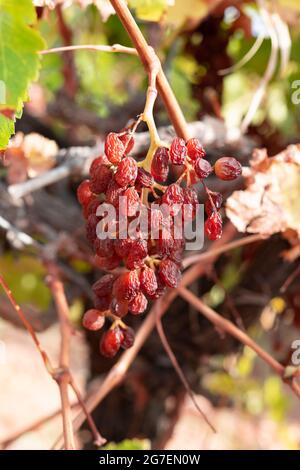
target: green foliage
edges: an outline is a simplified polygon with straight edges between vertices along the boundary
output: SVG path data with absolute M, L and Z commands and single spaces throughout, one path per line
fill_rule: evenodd
M 2 9 L 20 19 L 23 19 L 24 22 L 29 25 L 35 23 L 36 19 L 35 10 L 31 0 L 1 0 L 0 3 L 1 9 Z
M 299 79 L 300 73 L 299 57 L 300 51 L 299 32 L 291 30 L 292 40 L 292 45 L 290 61 L 283 77 L 279 74 L 280 57 L 278 54 L 278 62 L 277 69 L 275 73 L 267 87 L 263 103 L 257 111 L 253 120 L 254 125 L 259 126 L 263 121 L 267 119 L 273 128 L 278 130 L 288 137 L 296 134 L 300 121 L 300 107 L 292 103 L 291 96 L 293 91 L 291 85 L 294 80 Z M 252 59 L 240 69 L 231 73 L 224 77 L 223 108 L 223 112 L 226 122 L 231 126 L 239 126 L 248 109 L 254 94 L 265 71 L 267 66 L 271 51 L 270 39 L 265 39 L 263 43 Z M 253 45 L 254 39 L 249 39 L 245 37 L 242 31 L 236 31 L 230 38 L 228 46 L 228 53 L 232 58 L 234 63 L 239 62 L 250 49 Z
M 51 296 L 49 289 L 45 284 L 45 279 L 46 273 L 44 267 L 38 259 L 27 255 L 22 255 L 16 258 L 11 252 L 5 252 L 7 253 L 0 258 L 0 272 L 4 275 L 5 279 L 13 293 L 15 298 L 18 303 L 31 305 L 42 310 L 46 309 L 49 307 Z
M 142 20 L 154 21 L 159 21 L 164 13 L 168 7 L 168 0 L 129 0 L 129 6 L 134 9 L 137 17 Z
M 74 270 L 80 273 L 85 274 L 90 273 L 93 269 L 90 263 L 80 259 L 74 259 L 70 261 L 70 264 Z
M 4 148 L 7 145 L 9 137 L 14 133 L 14 123 L 12 120 L 5 116 L 0 112 L 0 149 Z
M 253 94 L 258 83 L 258 77 L 248 74 L 241 70 L 230 74 L 224 78 L 223 87 L 223 114 L 227 124 L 233 127 L 239 127 L 245 114 L 249 108 Z
M 100 449 L 104 450 L 149 450 L 150 448 L 150 441 L 146 439 L 126 439 L 118 443 L 110 443 Z
M 269 375 L 262 384 L 262 378 L 260 374 L 256 374 L 257 378 L 253 376 L 254 367 L 256 366 L 256 355 L 249 347 L 244 347 L 243 352 L 233 366 L 232 363 L 228 371 L 220 370 L 206 374 L 203 379 L 203 384 L 212 394 L 225 397 L 234 402 L 235 406 L 243 407 L 245 411 L 253 415 L 260 415 L 263 411 L 267 412 L 272 419 L 276 421 L 283 421 L 286 417 L 289 408 L 288 403 L 288 397 L 285 392 L 281 379 L 274 375 Z
M 74 53 L 76 68 L 80 84 L 76 99 L 79 105 L 92 111 L 102 117 L 106 117 L 113 105 L 121 105 L 127 101 L 130 93 L 134 93 L 143 87 L 144 75 L 139 59 L 123 54 L 115 54 L 83 50 L 79 50 Z M 130 41 L 119 20 L 114 14 L 106 23 L 99 22 L 99 12 L 93 5 L 85 9 L 75 7 L 69 8 L 64 11 L 65 20 L 73 33 L 73 43 L 78 44 L 111 44 L 118 43 L 130 46 Z M 57 32 L 56 35 L 51 34 L 51 47 L 59 47 Z M 47 79 L 47 73 L 44 78 Z
M 51 95 L 61 88 L 63 84 L 63 79 L 62 72 L 63 62 L 61 54 L 48 54 L 42 56 L 41 67 L 40 71 L 39 82 L 43 87 L 49 99 Z M 42 37 L 47 38 L 48 47 L 56 47 L 60 46 L 57 28 L 57 19 L 54 11 L 48 14 L 46 19 L 38 21 L 38 29 Z
M 71 322 L 80 327 L 82 318 L 85 308 L 84 304 L 82 300 L 83 299 L 75 299 L 75 300 L 69 307 L 69 318 Z
M 263 397 L 265 404 L 269 411 L 273 419 L 279 421 L 283 420 L 285 416 L 288 409 L 288 403 L 284 395 L 282 382 L 280 378 L 276 376 L 269 376 L 265 381 L 263 388 Z
M 241 279 L 242 269 L 241 261 L 240 256 L 240 250 L 236 250 L 232 255 L 231 263 L 227 263 L 224 269 L 220 278 L 220 284 L 214 284 L 212 287 L 203 297 L 206 303 L 213 308 L 216 308 L 225 301 L 226 294 L 230 294 L 231 290 L 236 286 L 237 286 Z
M 124 85 L 124 62 L 119 56 L 107 53 L 100 53 L 81 51 L 76 52 L 76 63 L 81 85 L 81 92 L 77 100 L 84 106 L 87 105 L 101 116 L 108 116 L 109 109 L 109 105 L 114 104 L 121 104 L 126 101 L 127 95 Z M 81 36 L 81 42 L 92 44 L 107 44 L 104 34 L 92 34 L 87 32 Z
M 198 21 L 205 16 L 208 12 L 209 6 L 209 2 L 206 0 L 175 0 L 169 7 L 166 12 L 163 18 L 165 24 L 169 24 L 174 28 L 179 30 L 186 25 L 190 20 L 194 22 Z
M 182 55 L 178 55 L 172 62 L 171 70 L 169 74 L 170 83 L 186 117 L 189 121 L 195 119 L 196 114 L 199 109 L 199 104 L 193 99 L 191 86 L 195 80 L 195 75 L 197 71 L 197 64 L 195 60 L 191 57 L 187 57 Z
M 217 308 L 224 301 L 225 297 L 225 292 L 224 288 L 216 284 L 203 296 L 203 298 L 206 304 L 213 308 Z
M 4 83 L 6 90 L 5 103 L 0 104 L 0 109 L 8 109 L 15 113 L 20 113 L 23 106 L 23 102 L 27 100 L 28 86 L 33 80 L 37 79 L 40 59 L 39 58 L 38 51 L 44 48 L 44 42 L 39 33 L 31 27 L 35 20 L 35 11 L 31 0 L 0 0 L 0 7 L 1 11 L 0 20 L 0 80 Z M 0 145 L 0 149 L 5 148 L 13 131 L 13 121 L 7 118 L 1 118 Z

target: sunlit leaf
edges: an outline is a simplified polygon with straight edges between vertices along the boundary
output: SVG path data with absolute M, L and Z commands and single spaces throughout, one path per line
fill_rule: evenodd
M 129 6 L 134 9 L 137 17 L 142 20 L 155 21 L 159 21 L 164 13 L 167 9 L 170 2 L 169 0 L 129 0 Z
M 28 97 L 27 91 L 30 83 L 37 78 L 40 60 L 38 51 L 44 48 L 44 42 L 38 32 L 34 30 L 31 26 L 35 19 L 35 11 L 31 0 L 0 0 L 0 7 L 1 11 L 0 20 L 0 81 L 5 85 L 5 103 L 0 103 L 1 108 L 7 108 L 14 111 L 20 111 L 24 102 Z M 11 124 L 9 124 L 2 119 L 3 129 L 1 126 L 0 139 L 0 149 L 6 148 L 13 129 Z
M 166 24 L 170 24 L 177 28 L 179 28 L 187 22 L 189 21 L 193 24 L 198 22 L 208 14 L 209 7 L 220 2 L 216 1 L 202 0 L 175 0 L 172 6 L 169 7 L 166 12 L 163 19 Z
M 251 168 L 248 172 L 248 178 L 246 182 L 246 189 L 234 192 L 227 201 L 226 206 L 226 214 L 237 229 L 243 232 L 270 234 L 281 232 L 285 232 L 289 229 L 295 231 L 299 238 L 300 236 L 300 146 L 292 145 L 271 159 L 264 150 L 256 151 L 251 162 Z
M 266 405 L 268 406 L 273 419 L 282 420 L 288 407 L 287 399 L 282 392 L 282 386 L 283 388 L 282 382 L 280 378 L 275 376 L 270 376 L 265 381 L 263 390 L 264 392 L 264 400 Z
M 149 450 L 150 448 L 150 441 L 146 439 L 126 439 L 118 443 L 110 443 L 100 449 L 107 450 Z
M 6 281 L 10 287 L 17 302 L 21 304 L 26 304 L 34 306 L 44 310 L 48 308 L 51 298 L 50 290 L 48 288 L 45 283 L 46 272 L 41 262 L 37 259 L 26 255 L 14 256 L 10 253 L 7 253 L 0 258 L 0 271 L 4 276 Z

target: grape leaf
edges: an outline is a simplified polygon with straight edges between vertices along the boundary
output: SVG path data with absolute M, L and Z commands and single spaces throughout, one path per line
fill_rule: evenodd
M 176 0 L 175 2 L 169 3 L 169 7 L 166 12 L 163 18 L 164 23 L 172 25 L 175 28 L 180 29 L 184 24 L 185 28 L 189 22 L 194 26 L 200 22 L 207 14 L 210 8 L 213 8 L 219 4 L 221 0 Z
M 24 22 L 27 24 L 34 24 L 36 20 L 36 17 L 34 7 L 33 9 L 31 5 L 29 5 L 31 2 L 20 0 L 0 0 L 0 5 L 2 10 L 2 8 L 6 11 L 19 18 L 23 18 Z
M 7 117 L 0 112 L 0 149 L 3 149 L 8 144 L 2 146 L 2 142 L 8 142 L 9 137 L 14 133 L 14 121 L 11 119 Z
M 226 214 L 238 231 L 242 232 L 257 233 L 268 235 L 281 232 L 293 231 L 299 239 L 300 237 L 300 145 L 289 145 L 284 151 L 271 158 L 267 156 L 266 150 L 256 150 L 250 162 L 251 167 L 242 172 L 246 179 L 246 189 L 234 192 L 226 201 Z
M 278 2 L 279 6 L 285 9 L 289 9 L 298 11 L 299 13 L 300 7 L 299 0 L 278 0 Z
M 170 3 L 169 0 L 129 0 L 129 6 L 134 9 L 137 17 L 142 20 L 153 21 L 159 21 Z
M 45 44 L 40 34 L 31 27 L 36 21 L 35 11 L 31 0 L 0 0 L 0 79 L 1 87 L 4 93 L 1 93 L 0 112 L 4 109 L 9 109 L 15 116 L 20 114 L 24 103 L 28 98 L 28 85 L 37 78 L 39 69 L 40 61 L 38 51 L 44 48 Z M 2 113 L 0 121 L 0 149 L 5 148 L 14 129 L 13 120 Z

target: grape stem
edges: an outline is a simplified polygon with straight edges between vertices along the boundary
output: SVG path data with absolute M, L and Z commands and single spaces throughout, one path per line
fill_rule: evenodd
M 165 105 L 171 121 L 177 134 L 178 135 L 186 140 L 188 140 L 190 136 L 187 124 L 181 109 L 173 92 L 163 71 L 159 60 L 151 47 L 148 44 L 135 21 L 124 0 L 109 0 L 115 10 L 120 20 L 127 31 L 145 68 L 148 73 L 152 73 L 152 69 L 154 65 L 153 55 L 155 54 L 156 57 L 155 64 L 159 64 L 158 70 L 156 72 L 156 79 L 157 89 Z
M 143 121 L 147 124 L 150 136 L 150 145 L 146 157 L 139 165 L 147 171 L 151 170 L 151 163 L 154 155 L 157 148 L 165 144 L 160 140 L 155 123 L 153 115 L 154 104 L 157 97 L 157 91 L 159 91 L 168 112 L 171 121 L 177 134 L 188 141 L 189 133 L 188 127 L 180 107 L 166 78 L 162 69 L 160 61 L 153 48 L 149 46 L 129 10 L 124 0 L 111 0 L 111 3 L 128 33 L 145 68 L 149 76 L 149 85 L 147 91 L 146 102 L 143 114 Z
M 158 147 L 162 145 L 159 137 L 154 118 L 153 114 L 154 106 L 157 96 L 156 80 L 161 66 L 157 56 L 152 48 L 148 48 L 151 52 L 152 56 L 152 60 L 149 66 L 149 85 L 147 90 L 146 101 L 144 110 L 143 115 L 143 121 L 147 124 L 150 136 L 150 145 L 145 159 L 141 163 L 140 167 L 141 165 L 146 171 L 150 171 L 152 159 L 154 154 Z
M 125 53 L 125 54 L 137 56 L 137 52 L 135 48 L 127 47 L 119 44 L 109 45 L 93 45 L 87 44 L 89 45 L 77 45 L 65 46 L 47 49 L 38 52 L 42 55 L 48 55 L 48 54 L 80 50 L 90 50 L 102 52 L 119 53 Z

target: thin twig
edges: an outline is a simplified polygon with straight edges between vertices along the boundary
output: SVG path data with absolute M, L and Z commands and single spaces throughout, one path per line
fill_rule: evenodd
M 197 410 L 208 425 L 215 434 L 216 430 L 206 415 L 200 407 L 197 402 L 193 392 L 178 362 L 176 357 L 171 348 L 165 334 L 160 317 L 157 314 L 156 323 L 156 328 L 163 346 L 180 380 L 184 386 L 194 405 Z
M 246 132 L 261 102 L 264 96 L 266 88 L 271 79 L 274 74 L 276 69 L 277 59 L 279 44 L 278 37 L 275 30 L 272 18 L 267 9 L 264 0 L 257 0 L 260 7 L 260 13 L 270 37 L 271 41 L 271 51 L 268 63 L 265 72 L 253 97 L 251 103 L 247 112 L 243 120 L 241 125 L 241 129 L 242 133 Z
M 187 257 L 183 260 L 183 267 L 186 268 L 193 264 L 209 259 L 231 250 L 259 241 L 265 240 L 267 238 L 260 234 L 256 234 L 247 236 L 220 246 L 214 249 L 209 250 L 203 253 L 198 254 Z
M 123 25 L 127 31 L 147 72 L 151 71 L 151 65 L 153 62 L 153 50 L 147 43 L 143 35 L 135 21 L 125 1 L 123 0 L 110 0 L 111 3 Z M 190 136 L 187 124 L 181 109 L 165 75 L 161 67 L 160 68 L 157 78 L 157 87 L 166 107 L 168 114 L 177 134 L 187 140 Z
M 295 270 L 291 273 L 280 288 L 280 293 L 285 293 L 288 288 L 298 276 L 300 273 L 300 265 L 298 265 Z
M 74 170 L 71 164 L 64 164 L 45 172 L 34 178 L 29 179 L 21 183 L 17 183 L 9 186 L 8 191 L 11 196 L 15 200 L 19 199 L 25 196 L 42 188 L 50 185 L 68 177 Z
M 62 414 L 62 410 L 61 407 L 49 415 L 40 418 L 26 426 L 20 430 L 15 432 L 4 439 L 4 440 L 0 441 L 0 446 L 5 449 L 9 444 L 15 441 L 24 435 L 28 433 L 33 432 L 36 430 Z M 71 405 L 72 410 L 78 411 L 80 407 L 80 403 L 75 403 Z
M 223 76 L 236 71 L 237 70 L 241 68 L 254 57 L 257 52 L 260 48 L 264 40 L 265 39 L 263 34 L 261 34 L 257 36 L 257 37 L 251 48 L 249 50 L 242 58 L 242 59 L 233 65 L 227 68 L 221 69 L 218 71 L 218 75 L 219 75 Z
M 4 279 L 0 273 L 0 282 L 7 296 L 18 316 L 26 329 L 30 335 L 38 351 L 41 356 L 46 369 L 51 376 L 54 373 L 55 369 L 52 365 L 50 359 L 45 351 L 42 347 L 30 323 L 27 319 L 24 313 L 19 305 L 14 298 L 11 290 Z
M 121 44 L 115 44 L 111 46 L 107 45 L 77 45 L 65 46 L 47 49 L 39 52 L 41 55 L 45 55 L 55 53 L 59 53 L 68 51 L 85 50 L 91 50 L 101 52 L 120 53 L 124 53 L 137 56 L 137 52 L 136 49 L 120 45 Z
M 280 71 L 280 78 L 284 77 L 284 75 L 287 69 L 290 59 L 292 43 L 291 36 L 289 30 L 288 23 L 284 22 L 278 13 L 273 13 L 272 16 L 273 21 L 278 38 L 281 56 Z
M 70 385 L 72 388 L 84 413 L 89 426 L 91 431 L 93 435 L 94 444 L 99 447 L 103 446 L 107 441 L 106 439 L 102 437 L 97 428 L 94 421 L 91 416 L 86 407 L 85 401 L 83 399 L 77 385 L 74 380 L 73 377 L 70 377 Z
M 41 345 L 36 334 L 26 316 L 21 308 L 14 298 L 10 289 L 2 275 L 0 275 L 0 283 L 18 316 L 26 329 L 29 333 L 38 351 L 42 358 L 44 364 L 47 371 L 59 386 L 62 406 L 62 411 L 64 435 L 64 447 L 67 449 L 75 449 L 74 438 L 74 434 L 72 424 L 72 415 L 71 406 L 68 394 L 68 386 L 71 385 L 81 405 L 83 404 L 83 399 L 69 371 L 69 342 L 71 331 L 68 319 L 68 305 L 65 296 L 63 286 L 57 275 L 57 267 L 48 264 L 48 267 L 51 266 L 50 271 L 51 275 L 49 279 L 49 285 L 52 291 L 58 311 L 61 331 L 61 342 L 59 367 L 54 367 L 48 355 Z M 88 419 L 89 424 L 93 423 L 91 429 L 97 443 L 105 441 L 97 430 L 95 433 L 96 427 L 90 415 Z M 86 413 L 86 409 L 83 405 L 83 412 Z
M 64 448 L 67 450 L 75 450 L 76 448 L 75 444 L 74 433 L 72 423 L 72 413 L 70 404 L 68 391 L 69 381 L 66 371 L 62 371 L 57 377 L 56 380 L 59 386 L 60 396 L 61 397 L 62 409 L 63 428 L 64 436 Z
M 18 245 L 18 248 L 31 247 L 32 247 L 40 251 L 42 250 L 42 245 L 26 233 L 18 229 L 14 226 L 6 219 L 4 217 L 0 216 L 0 228 L 7 232 L 10 241 L 11 241 L 14 245 L 16 241 Z
M 78 90 L 79 85 L 78 76 L 75 63 L 73 54 L 70 50 L 64 53 L 64 58 L 62 61 L 62 74 L 64 78 L 64 82 L 63 86 L 64 92 L 69 98 L 74 99 L 75 96 Z M 57 4 L 55 9 L 57 20 L 57 28 L 59 35 L 60 35 L 64 45 L 67 46 L 71 45 L 73 41 L 73 31 L 70 27 L 65 20 L 63 9 L 61 4 Z
M 59 386 L 62 404 L 63 425 L 65 446 L 66 450 L 71 450 L 75 449 L 75 445 L 74 434 L 72 424 L 72 415 L 69 396 L 69 387 L 70 377 L 69 373 L 70 357 L 70 352 L 69 348 L 71 331 L 70 331 L 68 319 L 69 317 L 69 310 L 65 295 L 63 286 L 57 274 L 57 268 L 52 264 L 47 265 L 49 271 L 48 284 L 51 290 L 56 306 L 59 319 L 61 339 L 59 366 L 55 379 Z
M 62 404 L 64 432 L 66 449 L 75 449 L 71 409 L 68 391 L 69 386 L 73 389 L 81 406 L 90 426 L 96 444 L 100 446 L 107 441 L 100 435 L 92 418 L 87 411 L 82 396 L 76 383 L 70 372 L 70 345 L 71 329 L 69 321 L 69 308 L 65 293 L 64 287 L 58 275 L 58 270 L 56 265 L 50 262 L 45 262 L 47 268 L 49 273 L 48 282 L 50 288 L 55 302 L 59 320 L 61 336 L 61 343 L 59 364 L 59 368 L 56 375 L 60 389 Z
M 68 383 L 66 379 L 66 375 L 64 370 L 54 368 L 47 354 L 43 349 L 31 325 L 20 307 L 15 300 L 10 289 L 1 275 L 0 276 L 0 282 L 19 317 L 32 338 L 42 358 L 46 368 L 49 373 L 59 386 L 62 406 L 63 423 L 64 433 L 64 441 L 66 449 L 75 449 L 75 446 L 73 436 L 72 422 L 71 409 L 68 397 L 67 387 Z

